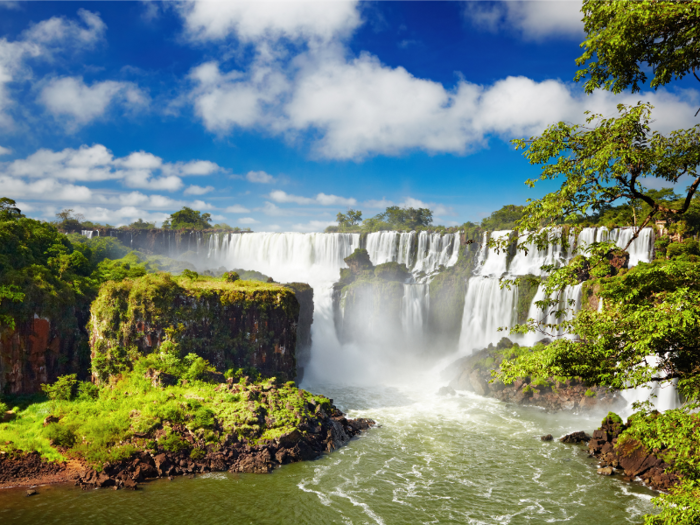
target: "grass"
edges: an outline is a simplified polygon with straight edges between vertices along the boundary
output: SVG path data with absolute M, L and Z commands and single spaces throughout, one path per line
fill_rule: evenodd
M 198 380 L 179 379 L 176 385 L 166 387 L 154 386 L 144 373 L 154 362 L 147 357 L 139 360 L 133 370 L 112 383 L 92 391 L 90 395 L 77 393 L 69 400 L 54 399 L 34 402 L 19 411 L 15 420 L 0 425 L 0 451 L 11 453 L 37 451 L 48 461 L 60 461 L 72 458 L 84 460 L 99 470 L 105 463 L 126 459 L 141 450 L 190 450 L 191 457 L 202 457 L 206 450 L 216 450 L 232 439 L 255 444 L 275 439 L 294 430 L 303 422 L 311 423 L 317 406 L 330 408 L 330 401 L 322 396 L 316 396 L 297 388 L 293 382 L 278 384 L 274 378 L 255 382 L 244 376 L 229 388 Z M 48 415 L 54 416 L 58 421 L 43 425 Z M 195 437 L 194 444 L 182 437 L 188 434 Z

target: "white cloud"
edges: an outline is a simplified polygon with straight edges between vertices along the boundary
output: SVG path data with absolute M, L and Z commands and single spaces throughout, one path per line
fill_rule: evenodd
M 353 206 L 357 204 L 356 199 L 340 197 L 335 195 L 327 195 L 321 192 L 312 198 L 305 197 L 289 194 L 281 190 L 275 190 L 270 193 L 268 197 L 272 200 L 279 203 L 293 203 L 301 205 L 308 205 L 319 204 L 325 206 Z
M 405 208 L 427 208 L 434 212 L 432 213 L 437 216 L 440 215 L 456 215 L 452 207 L 448 207 L 443 205 L 430 202 L 426 202 L 410 197 L 406 197 L 399 205 L 400 207 Z
M 349 35 L 361 22 L 356 2 L 299 2 L 287 0 L 279 2 L 214 2 L 204 1 L 179 4 L 179 10 L 184 20 L 187 34 L 191 39 L 200 41 L 221 40 L 233 35 L 243 42 L 255 42 L 284 39 L 325 42 L 334 38 Z
M 148 23 L 152 22 L 157 19 L 160 15 L 159 2 L 148 0 L 144 0 L 146 1 L 142 1 L 143 12 L 141 13 L 141 17 L 144 21 Z
M 203 187 L 196 185 L 190 185 L 184 192 L 185 195 L 203 195 L 210 192 L 214 190 L 214 186 L 209 186 Z
M 12 151 L 11 149 L 0 146 L 0 156 L 3 155 L 7 155 L 11 153 Z
M 250 182 L 267 184 L 275 182 L 275 178 L 263 171 L 251 171 L 246 174 L 246 179 Z
M 464 2 L 464 14 L 477 28 L 492 32 L 514 32 L 527 40 L 541 40 L 551 37 L 568 37 L 579 41 L 584 35 L 581 8 L 582 4 L 580 0 L 530 0 L 526 1 L 478 2 Z
M 247 213 L 251 210 L 240 205 L 233 205 L 228 207 L 224 210 L 228 213 Z
M 83 24 L 61 17 L 54 17 L 33 25 L 23 33 L 23 39 L 29 41 L 49 46 L 62 45 L 71 43 L 82 48 L 92 46 L 104 38 L 107 27 L 98 14 L 80 8 L 77 13 Z
M 201 210 L 211 210 L 216 209 L 214 206 L 201 200 L 194 200 L 190 206 L 194 209 Z
M 133 206 L 126 206 L 115 209 L 100 207 L 95 207 L 73 206 L 74 212 L 82 214 L 88 220 L 101 223 L 108 223 L 116 226 L 127 225 L 139 219 L 140 218 L 147 222 L 153 222 L 160 223 L 169 217 L 168 213 L 157 212 L 152 213 L 140 208 Z
M 260 211 L 269 216 L 283 216 L 290 215 L 290 212 L 281 208 L 270 202 L 266 201 L 264 205 L 260 208 L 255 209 L 255 211 Z
M 31 182 L 27 182 L 22 179 L 6 175 L 0 174 L 0 188 L 2 188 L 2 195 L 11 198 L 15 197 L 25 199 L 55 201 L 78 202 L 89 202 L 94 200 L 94 195 L 92 191 L 85 186 L 79 186 L 63 183 L 54 179 L 49 178 L 36 180 Z
M 117 158 L 103 145 L 98 144 L 91 146 L 84 145 L 77 149 L 67 148 L 61 151 L 41 149 L 24 159 L 18 159 L 6 165 L 3 171 L 9 175 L 17 177 L 61 179 L 59 180 L 92 182 L 114 179 L 121 180 L 126 187 L 156 190 L 176 191 L 184 185 L 180 176 L 187 176 L 207 174 L 222 169 L 217 165 L 209 161 L 195 161 L 184 163 L 165 163 L 160 157 L 144 151 L 134 152 L 125 157 Z
M 271 224 L 273 225 L 269 225 L 262 227 L 264 229 L 260 231 L 270 231 L 275 232 L 281 230 L 281 226 L 276 224 Z
M 295 224 L 291 227 L 294 231 L 303 232 L 321 232 L 328 226 L 334 225 L 338 224 L 334 221 L 326 221 L 312 220 L 307 223 L 299 224 Z
M 31 77 L 31 70 L 26 63 L 29 58 L 41 58 L 45 60 L 51 60 L 56 53 L 72 48 L 81 50 L 91 47 L 104 38 L 106 26 L 97 14 L 81 9 L 77 11 L 82 23 L 60 17 L 55 17 L 35 24 L 23 32 L 17 40 L 11 42 L 4 38 L 0 38 L 0 127 L 11 127 L 14 121 L 11 116 L 13 102 L 9 93 L 8 84 L 27 79 Z
M 259 223 L 259 221 L 253 218 L 248 217 L 244 217 L 237 220 L 236 222 L 240 224 L 255 224 Z
M 124 82 L 110 81 L 96 82 L 89 86 L 85 83 L 81 77 L 65 77 L 51 80 L 42 90 L 39 96 L 39 100 L 54 117 L 67 117 L 69 120 L 68 124 L 72 127 L 86 124 L 104 115 L 107 111 L 109 106 L 120 105 L 129 110 L 145 108 L 148 104 L 148 96 L 132 82 Z
M 287 78 L 283 73 L 264 63 L 256 63 L 247 74 L 236 70 L 224 74 L 220 71 L 218 62 L 208 62 L 195 68 L 190 75 L 196 86 L 190 95 L 194 102 L 195 112 L 202 120 L 208 130 L 216 132 L 225 132 L 236 126 L 247 128 L 257 126 L 266 119 L 270 107 L 278 104 L 281 98 L 290 88 Z

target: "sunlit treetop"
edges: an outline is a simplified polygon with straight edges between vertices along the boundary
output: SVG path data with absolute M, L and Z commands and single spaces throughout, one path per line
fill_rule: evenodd
M 577 60 L 577 65 L 584 66 L 575 77 L 576 81 L 585 80 L 585 89 L 589 94 L 599 87 L 617 93 L 629 88 L 637 93 L 651 76 L 650 86 L 654 89 L 692 73 L 700 82 L 700 0 L 682 1 L 670 1 L 584 0 L 582 9 L 587 39 L 580 45 L 585 50 Z

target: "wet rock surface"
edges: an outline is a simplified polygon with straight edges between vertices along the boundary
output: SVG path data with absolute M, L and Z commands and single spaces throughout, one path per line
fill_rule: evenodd
M 658 491 L 667 491 L 679 481 L 678 476 L 672 472 L 672 466 L 664 461 L 659 457 L 661 451 L 648 451 L 637 441 L 633 439 L 627 439 L 618 445 L 620 434 L 628 427 L 619 420 L 609 415 L 604 420 L 600 428 L 596 430 L 588 443 L 588 447 L 590 455 L 600 460 L 599 475 L 621 475 L 624 480 L 631 481 L 638 477 L 648 486 Z

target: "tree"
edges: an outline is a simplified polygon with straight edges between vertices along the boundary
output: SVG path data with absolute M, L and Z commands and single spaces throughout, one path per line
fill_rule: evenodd
M 211 214 L 193 210 L 188 207 L 183 207 L 180 211 L 173 213 L 163 224 L 164 228 L 169 227 L 173 229 L 210 229 L 212 226 L 210 222 Z
M 498 230 L 503 230 L 514 229 L 518 220 L 520 220 L 523 216 L 525 207 L 516 205 L 506 205 L 494 212 L 488 217 L 482 220 L 481 227 L 484 229 L 493 231 Z
M 3 221 L 21 218 L 24 217 L 20 209 L 16 207 L 16 203 L 14 200 L 4 197 L 0 199 L 0 221 Z
M 155 229 L 156 227 L 155 222 L 151 223 L 152 222 L 146 222 L 139 218 L 138 220 L 132 223 L 128 226 L 128 228 L 139 229 Z
M 589 114 L 585 125 L 572 125 L 560 122 L 547 128 L 541 136 L 513 141 L 518 149 L 524 149 L 526 158 L 533 164 L 543 166 L 539 179 L 526 181 L 532 188 L 536 182 L 564 178 L 559 189 L 529 204 L 524 211 L 526 215 L 517 223 L 521 230 L 536 231 L 545 226 L 586 214 L 590 211 L 599 212 L 612 203 L 622 201 L 630 203 L 641 201 L 648 205 L 649 211 L 639 226 L 644 227 L 656 216 L 666 218 L 681 215 L 687 211 L 700 183 L 700 125 L 690 129 L 674 131 L 668 137 L 652 130 L 650 126 L 652 105 L 640 103 L 634 106 L 618 105 L 619 117 L 605 119 L 601 115 Z M 686 174 L 694 178 L 687 190 L 682 205 L 674 207 L 643 186 L 652 177 L 673 184 Z M 547 233 L 529 234 L 538 242 L 548 242 Z
M 647 72 L 651 70 L 652 77 L 650 85 L 654 89 L 692 73 L 700 81 L 696 71 L 700 68 L 700 0 L 670 1 L 584 0 L 582 8 L 584 15 L 584 26 L 587 36 L 582 45 L 584 52 L 576 61 L 578 66 L 585 66 L 576 73 L 575 81 L 586 80 L 585 89 L 589 94 L 599 87 L 618 93 L 628 88 L 637 93 L 648 79 Z
M 413 230 L 420 227 L 426 227 L 430 225 L 433 219 L 431 210 L 426 208 L 414 208 L 410 207 L 404 208 L 397 206 L 386 207 L 386 211 L 376 216 L 375 219 L 386 222 L 392 227 L 398 229 L 408 229 Z
M 362 221 L 362 212 L 358 210 L 349 209 L 346 215 L 341 212 L 337 214 L 336 220 L 340 228 L 349 228 L 354 226 L 358 224 Z

